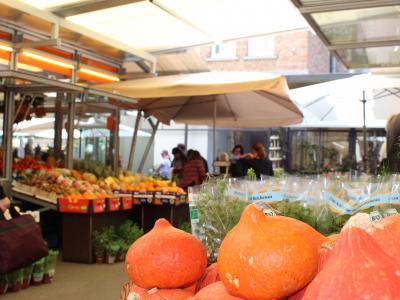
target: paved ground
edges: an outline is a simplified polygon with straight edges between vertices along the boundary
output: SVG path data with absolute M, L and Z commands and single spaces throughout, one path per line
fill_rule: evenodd
M 111 265 L 97 265 L 77 264 L 58 262 L 56 270 L 56 274 L 53 283 L 30 288 L 17 293 L 9 293 L 0 297 L 1 300 L 118 300 L 122 286 L 128 281 L 125 271 L 123 262 Z

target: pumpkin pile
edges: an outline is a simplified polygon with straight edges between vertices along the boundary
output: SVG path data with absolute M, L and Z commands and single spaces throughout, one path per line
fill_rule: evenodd
M 376 223 L 371 222 L 368 214 L 358 214 L 352 217 L 343 228 L 340 234 L 325 237 L 306 224 L 293 218 L 271 215 L 269 205 L 256 203 L 247 206 L 243 212 L 239 222 L 227 235 L 222 242 L 218 255 L 218 261 L 206 268 L 206 251 L 199 241 L 189 234 L 173 227 L 164 219 L 158 220 L 152 230 L 133 244 L 126 257 L 126 268 L 133 285 L 129 300 L 155 299 L 180 300 L 262 300 L 284 299 L 295 300 L 356 299 L 377 299 L 400 300 L 400 215 L 394 215 L 383 219 Z

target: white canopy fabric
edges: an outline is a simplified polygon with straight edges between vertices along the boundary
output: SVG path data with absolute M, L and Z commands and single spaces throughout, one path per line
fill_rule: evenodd
M 298 123 L 302 121 L 302 114 L 287 96 L 287 85 L 284 76 L 252 72 L 206 72 L 206 73 L 166 76 L 121 82 L 95 86 L 95 88 L 118 93 L 129 97 L 138 98 L 138 109 L 142 110 L 148 115 L 152 115 L 162 122 L 167 124 L 172 120 L 177 123 L 198 124 L 229 128 L 266 128 Z
M 168 50 L 188 47 L 203 44 L 209 44 L 226 40 L 293 30 L 308 28 L 307 23 L 289 0 L 156 0 L 151 1 L 132 1 L 132 3 L 84 13 L 67 17 L 68 21 L 103 35 L 131 47 L 151 52 Z M 67 0 L 21 0 L 24 2 L 37 8 L 57 13 L 58 9 L 62 9 L 63 5 L 73 4 L 75 7 L 82 3 L 91 1 Z
M 296 89 L 290 90 L 290 96 L 304 113 L 305 117 L 302 124 L 297 125 L 292 127 L 338 128 L 362 128 L 363 126 L 363 93 L 365 93 L 366 105 L 366 114 L 365 119 L 367 128 L 384 128 L 387 120 L 392 114 L 400 113 L 400 77 L 364 74 L 354 76 L 350 78 L 337 80 Z

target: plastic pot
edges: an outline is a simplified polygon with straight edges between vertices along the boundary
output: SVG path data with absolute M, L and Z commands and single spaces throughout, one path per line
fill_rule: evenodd
M 48 274 L 44 274 L 43 281 L 43 283 L 47 284 L 52 283 L 54 277 L 53 276 L 53 275 Z
M 116 262 L 116 256 L 114 255 L 107 254 L 106 257 L 106 263 L 108 264 L 112 264 Z
M 8 283 L 0 283 L 0 295 L 5 294 L 7 291 L 8 287 Z
M 23 282 L 20 281 L 16 282 L 10 283 L 9 287 L 9 291 L 14 292 L 19 292 L 22 288 L 22 283 Z
M 32 285 L 36 286 L 42 284 L 44 276 L 44 272 L 35 272 L 37 273 L 33 273 L 32 280 Z
M 104 255 L 97 255 L 96 254 L 95 259 L 96 264 L 103 264 L 104 262 Z
M 22 289 L 26 289 L 27 288 L 30 286 L 31 278 L 31 277 L 27 278 L 24 278 L 22 284 Z

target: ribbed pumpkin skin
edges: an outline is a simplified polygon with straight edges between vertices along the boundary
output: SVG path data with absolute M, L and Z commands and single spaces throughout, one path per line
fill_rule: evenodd
M 211 284 L 220 280 L 218 271 L 218 267 L 217 263 L 213 263 L 208 267 L 207 268 L 200 279 L 198 281 L 196 287 L 196 292 Z
M 139 287 L 135 285 L 132 285 L 131 290 L 132 295 L 133 293 L 133 300 L 188 300 L 195 294 L 188 291 L 179 289 L 164 289 L 156 290 L 158 289 L 151 290 L 147 290 Z
M 350 299 L 354 300 L 363 299 L 385 299 L 396 300 L 400 299 L 400 267 L 393 259 L 386 255 L 372 237 L 363 230 L 355 227 L 351 227 L 343 230 L 334 247 L 331 256 L 324 267 L 321 271 L 308 286 L 302 299 L 305 300 Z
M 242 298 L 240 298 L 230 295 L 221 281 L 217 281 L 207 286 L 202 289 L 195 295 L 194 300 L 242 300 Z
M 371 234 L 387 255 L 391 256 L 395 260 L 396 260 L 400 266 L 400 214 L 387 217 L 381 220 L 378 224 L 373 230 Z
M 128 275 L 132 282 L 141 287 L 149 289 L 156 287 L 162 289 L 172 289 L 189 286 L 197 281 L 205 271 L 207 264 L 207 255 L 204 246 L 192 235 L 181 230 L 174 228 L 166 219 L 158 219 L 152 230 L 140 238 L 132 244 L 126 256 L 125 262 Z
M 218 257 L 218 263 L 219 275 L 231 295 L 247 299 L 281 299 L 293 294 L 303 288 L 314 276 L 317 270 L 318 258 L 318 253 L 311 238 L 307 236 L 309 229 L 304 229 L 306 224 L 291 218 L 279 216 L 267 217 L 253 205 L 249 205 L 245 209 L 238 224 L 228 233 L 221 245 Z

